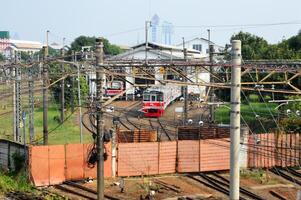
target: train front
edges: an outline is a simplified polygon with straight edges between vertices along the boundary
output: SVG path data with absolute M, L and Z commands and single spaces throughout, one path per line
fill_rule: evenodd
M 142 112 L 143 112 L 145 117 L 161 117 L 164 111 L 164 103 L 163 92 L 156 90 L 148 89 L 144 91 L 143 96 L 143 103 Z

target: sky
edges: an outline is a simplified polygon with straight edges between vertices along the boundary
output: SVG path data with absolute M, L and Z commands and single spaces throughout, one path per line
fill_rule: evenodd
M 7 30 L 11 32 L 11 36 L 19 39 L 45 42 L 46 35 L 46 31 L 50 30 L 49 41 L 54 42 L 61 43 L 64 37 L 67 43 L 71 42 L 77 37 L 81 35 L 94 36 L 103 36 L 109 39 L 111 43 L 133 46 L 139 42 L 144 41 L 144 29 L 145 21 L 150 19 L 155 13 L 163 20 L 169 21 L 175 26 L 173 40 L 174 43 L 180 43 L 183 36 L 187 40 L 197 37 L 202 37 L 207 38 L 207 29 L 211 29 L 211 40 L 218 44 L 223 46 L 229 42 L 231 35 L 240 31 L 240 30 L 249 32 L 265 38 L 269 43 L 276 43 L 286 38 L 296 35 L 301 28 L 301 16 L 300 12 L 301 4 L 300 0 L 212 0 L 208 1 L 198 0 L 8 0 L 1 2 L 0 23 L 0 30 Z M 249 24 L 266 24 L 283 23 L 283 22 L 291 24 L 256 26 L 249 27 Z M 226 25 L 238 25 L 236 26 L 228 26 Z

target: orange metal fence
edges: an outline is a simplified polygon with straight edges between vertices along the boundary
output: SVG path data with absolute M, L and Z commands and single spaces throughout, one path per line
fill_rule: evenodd
M 88 152 L 91 146 L 90 144 L 67 144 L 65 145 L 37 146 L 33 146 L 29 147 L 29 166 L 30 176 L 35 186 L 40 186 L 58 184 L 63 182 L 67 180 L 73 180 L 89 178 L 96 178 L 96 167 L 90 169 L 87 164 L 87 158 Z M 108 158 L 105 162 L 105 177 L 111 177 L 111 165 L 110 144 L 106 144 L 106 149 L 109 150 L 108 154 L 109 154 Z
M 275 166 L 279 166 L 283 167 L 288 166 L 299 166 L 301 161 L 300 144 L 300 133 L 292 134 L 286 134 L 268 133 L 266 134 L 259 134 L 253 135 L 249 137 L 248 148 L 248 166 L 258 168 L 269 168 Z
M 221 138 L 217 139 L 191 140 L 156 142 L 126 143 L 119 143 L 117 150 L 117 176 L 135 176 L 161 174 L 180 172 L 202 172 L 220 170 L 229 170 L 230 150 L 230 143 L 229 138 Z M 86 160 L 91 144 L 68 144 L 66 145 L 40 146 L 33 146 L 29 147 L 29 168 L 31 179 L 36 186 L 51 185 L 61 183 L 66 180 L 72 180 L 96 177 L 96 167 L 92 168 L 88 168 Z M 275 166 L 294 166 L 299 165 L 301 158 L 299 146 L 301 138 L 299 134 L 288 134 L 284 135 L 270 134 L 258 134 L 254 136 L 250 136 L 247 146 L 248 167 L 254 167 L 267 168 Z M 108 158 L 105 162 L 105 177 L 111 177 L 112 173 L 111 165 L 112 160 L 111 153 L 111 145 L 107 143 L 106 148 L 108 154 Z

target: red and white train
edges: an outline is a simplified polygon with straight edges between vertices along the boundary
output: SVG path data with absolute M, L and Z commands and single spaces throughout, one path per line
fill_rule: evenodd
M 165 85 L 152 86 L 152 87 L 146 89 L 143 93 L 143 102 L 142 111 L 146 117 L 161 117 L 164 112 L 164 111 L 168 105 L 181 96 L 181 87 L 170 84 Z
M 107 87 L 105 91 L 105 96 L 110 97 L 114 96 L 118 94 L 119 94 L 125 90 L 124 86 L 124 82 L 122 81 L 116 80 L 112 80 L 114 81 L 107 82 Z

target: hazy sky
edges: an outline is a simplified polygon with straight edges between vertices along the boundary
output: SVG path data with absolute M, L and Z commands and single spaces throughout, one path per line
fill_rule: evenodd
M 163 20 L 171 22 L 175 27 L 174 42 L 180 42 L 183 36 L 187 39 L 191 39 L 196 36 L 207 37 L 207 28 L 212 29 L 211 39 L 218 44 L 223 45 L 228 42 L 231 35 L 241 30 L 250 32 L 266 38 L 269 42 L 274 43 L 281 41 L 283 37 L 287 38 L 297 33 L 301 26 L 301 0 L 295 0 L 209 0 L 205 1 L 201 0 L 6 0 L 1 2 L 0 23 L 0 30 L 10 30 L 13 36 L 17 33 L 19 39 L 45 41 L 45 34 L 46 30 L 50 30 L 50 41 L 61 42 L 63 37 L 69 42 L 79 35 L 104 36 L 108 38 L 112 43 L 132 45 L 137 43 L 138 40 L 144 40 L 144 34 L 143 30 L 145 21 L 156 13 Z M 234 24 L 238 25 L 253 24 L 262 24 L 277 23 L 280 22 L 296 22 L 299 24 L 294 24 L 278 26 L 268 26 L 248 28 L 244 26 L 230 27 L 212 27 L 216 25 L 225 25 Z M 126 32 L 133 29 L 134 31 Z

